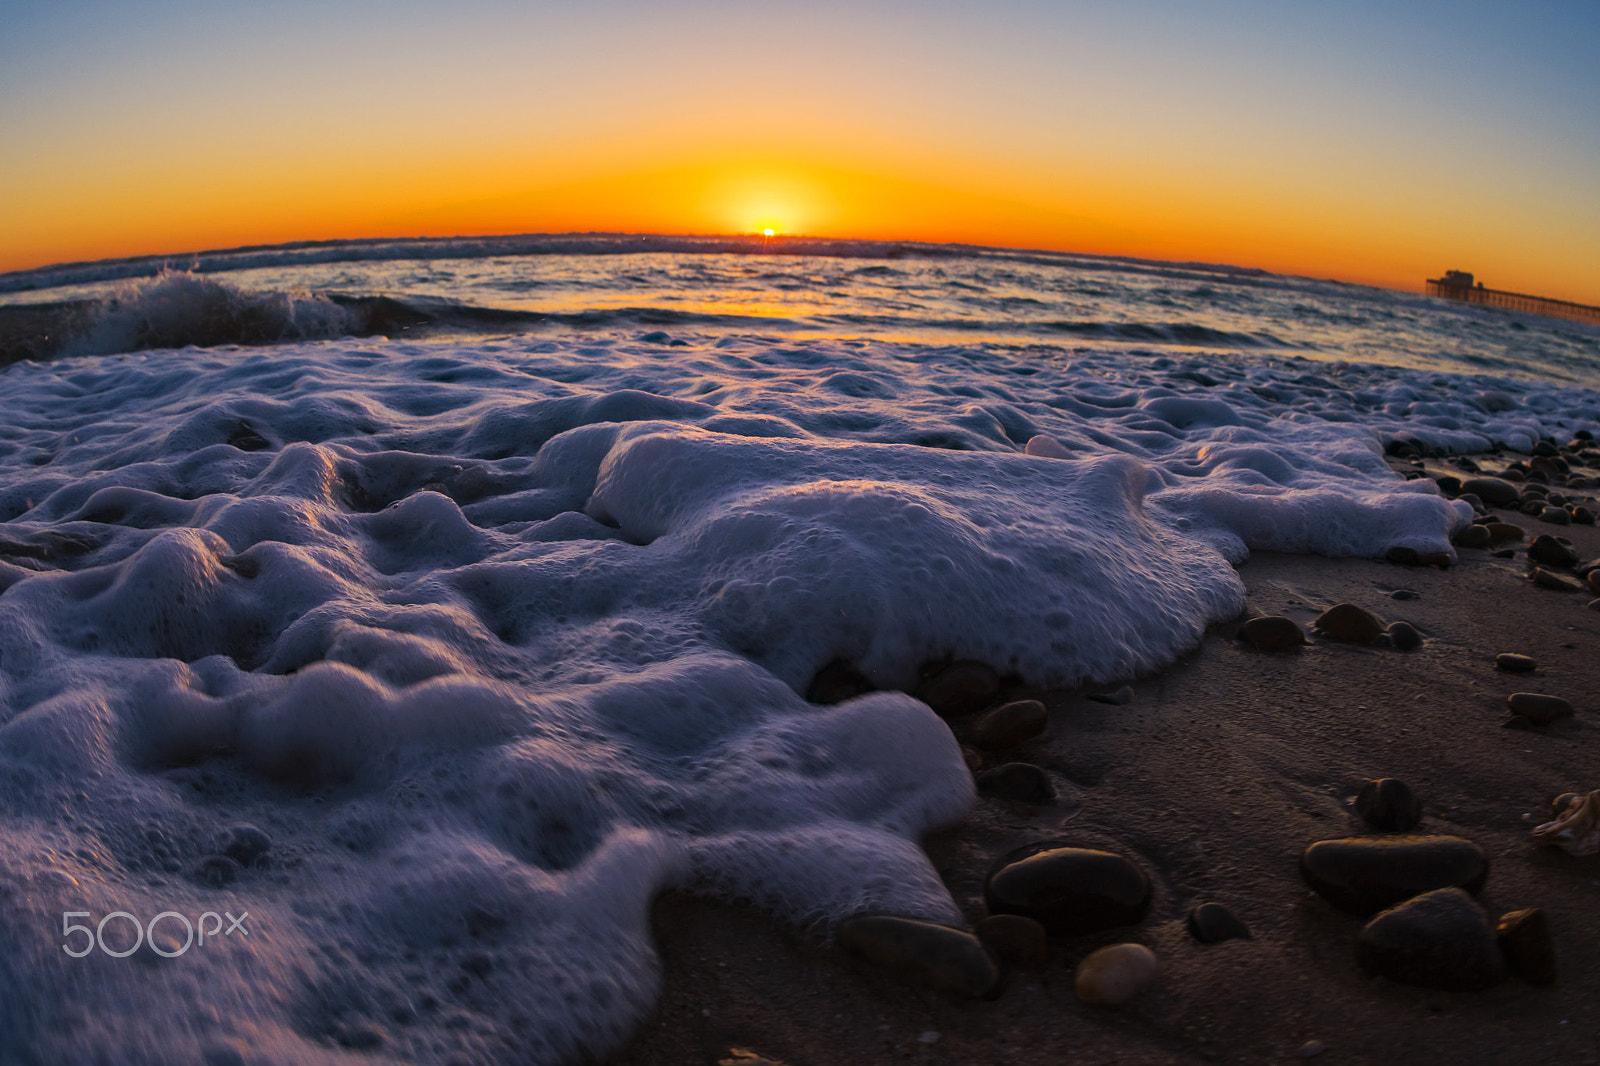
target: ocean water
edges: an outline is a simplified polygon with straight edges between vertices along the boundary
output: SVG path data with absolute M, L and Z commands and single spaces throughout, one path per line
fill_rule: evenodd
M 854 912 L 961 919 L 916 840 L 968 810 L 974 788 L 950 729 L 909 691 L 926 663 L 973 658 L 1033 685 L 1098 685 L 1161 668 L 1245 605 L 1235 566 L 1253 550 L 1371 556 L 1398 545 L 1444 552 L 1472 512 L 1384 462 L 1392 441 L 1463 454 L 1600 430 L 1600 332 L 1399 294 L 1221 268 L 901 245 L 785 246 L 794 256 L 733 244 L 370 242 L 236 253 L 142 280 L 159 262 L 103 264 L 0 278 L 10 322 L 56 356 L 0 368 L 0 945 L 0 1062 L 571 1062 L 616 1048 L 649 1011 L 659 982 L 647 921 L 650 899 L 668 887 L 747 902 L 819 933 Z M 816 671 L 842 659 L 881 690 L 831 707 L 804 699 Z

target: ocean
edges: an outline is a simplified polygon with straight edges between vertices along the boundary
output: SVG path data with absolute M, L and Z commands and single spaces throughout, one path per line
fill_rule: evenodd
M 0 276 L 0 326 L 12 364 L 0 369 L 0 951 L 0 1060 L 35 1062 L 336 1062 L 355 1051 L 406 1061 L 575 1061 L 615 1049 L 650 1010 L 660 978 L 647 924 L 650 899 L 667 888 L 749 902 L 804 930 L 870 911 L 959 923 L 961 914 L 916 841 L 970 808 L 974 784 L 950 728 L 913 695 L 931 665 L 973 659 L 1030 686 L 1107 685 L 1163 668 L 1245 607 L 1236 565 L 1254 551 L 1378 557 L 1395 547 L 1449 553 L 1472 508 L 1392 469 L 1385 451 L 1478 455 L 1600 432 L 1600 330 L 1381 290 L 1224 267 L 930 245 L 589 236 L 337 243 L 73 266 Z M 873 691 L 827 706 L 806 698 L 821 671 L 843 669 Z

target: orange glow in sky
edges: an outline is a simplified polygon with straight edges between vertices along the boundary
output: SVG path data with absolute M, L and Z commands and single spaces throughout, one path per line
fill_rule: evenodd
M 481 0 L 391 8 L 362 0 L 334 12 L 297 0 L 265 9 L 172 0 L 148 12 L 107 8 L 91 18 L 43 5 L 18 17 L 0 43 L 0 272 L 65 261 L 311 239 L 536 232 L 744 233 L 960 242 L 1220 262 L 1411 289 L 1448 268 L 1471 270 L 1491 286 L 1600 303 L 1600 67 L 1581 43 L 1600 23 L 1592 4 L 1557 4 L 1540 20 L 1465 0 L 1443 21 L 1361 0 L 1337 13 L 1251 0 L 1222 0 L 1203 15 L 1156 3 L 845 4 L 827 0 L 795 9 L 705 1 L 667 7 L 615 0 L 557 13 Z

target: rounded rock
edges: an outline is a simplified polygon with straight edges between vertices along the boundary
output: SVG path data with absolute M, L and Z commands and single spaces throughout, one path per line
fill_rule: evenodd
M 1571 717 L 1575 712 L 1570 703 L 1563 698 L 1540 693 L 1518 692 L 1507 697 L 1507 704 L 1513 714 L 1520 715 L 1536 725 L 1548 725 L 1560 719 Z
M 1461 492 L 1474 494 L 1487 504 L 1498 507 L 1510 507 L 1515 505 L 1519 495 L 1517 487 L 1507 480 L 1493 477 L 1475 477 L 1464 480 L 1461 485 Z
M 1286 650 L 1308 644 L 1307 639 L 1301 627 L 1291 619 L 1281 616 L 1260 616 L 1247 621 L 1240 627 L 1239 638 L 1262 651 Z
M 1536 515 L 1538 521 L 1558 525 L 1571 525 L 1571 516 L 1563 507 L 1553 506 L 1545 506 Z
M 1402 621 L 1397 621 L 1390 624 L 1385 631 L 1389 637 L 1394 648 L 1401 651 L 1409 651 L 1421 646 L 1423 642 L 1421 634 L 1409 623 Z
M 1526 534 L 1522 527 L 1510 523 L 1500 522 L 1490 522 L 1485 527 L 1489 532 L 1492 546 L 1510 542 L 1517 542 L 1523 540 Z
M 980 794 L 1013 801 L 1036 804 L 1050 803 L 1056 799 L 1056 793 L 1047 773 L 1039 767 L 1029 763 L 1013 762 L 997 766 L 976 775 L 976 784 Z
M 1540 587 L 1556 591 L 1569 592 L 1580 592 L 1585 591 L 1585 587 L 1572 580 L 1545 568 L 1536 566 L 1530 573 L 1532 583 Z
M 1042 924 L 1033 919 L 1018 915 L 994 913 L 977 922 L 974 931 L 980 941 L 1001 961 L 1021 969 L 1036 971 L 1045 969 L 1049 960 L 1048 934 Z
M 1560 568 L 1570 568 L 1579 562 L 1579 556 L 1571 547 L 1554 537 L 1547 534 L 1541 534 L 1528 546 L 1527 553 L 1529 558 L 1542 565 Z
M 978 938 L 966 931 L 930 922 L 893 916 L 869 915 L 849 918 L 839 923 L 836 933 L 838 942 L 845 950 L 896 973 L 909 980 L 941 990 L 974 997 L 985 995 L 998 982 L 999 974 L 996 965 Z
M 1383 623 L 1376 616 L 1354 604 L 1349 602 L 1337 604 L 1319 615 L 1313 624 L 1320 633 L 1332 640 L 1356 644 L 1371 644 L 1384 629 Z
M 1374 829 L 1387 832 L 1408 832 L 1420 823 L 1422 816 L 1422 802 L 1402 780 L 1388 778 L 1370 780 L 1362 787 L 1355 800 L 1354 807 L 1363 820 Z
M 1503 672 L 1520 674 L 1534 672 L 1537 668 L 1536 660 L 1528 656 L 1515 653 L 1502 653 L 1497 655 L 1495 660 L 1497 668 Z
M 1001 750 L 1017 746 L 1042 734 L 1048 726 L 1048 715 L 1045 705 L 1041 701 L 1029 699 L 1007 703 L 985 714 L 972 727 L 970 739 L 974 746 L 986 750 Z
M 1495 934 L 1503 955 L 1511 971 L 1530 983 L 1542 986 L 1555 984 L 1557 976 L 1554 940 L 1551 934 L 1547 917 L 1542 908 L 1535 907 L 1510 912 L 1502 916 L 1497 923 Z
M 1458 547 L 1470 549 L 1487 549 L 1491 544 L 1491 537 L 1486 527 L 1474 524 L 1468 527 L 1455 537 L 1453 541 Z
M 939 714 L 946 717 L 961 715 L 979 710 L 991 700 L 999 689 L 999 679 L 994 670 L 985 664 L 973 661 L 958 661 L 938 669 L 923 681 L 915 694 Z
M 1358 941 L 1359 960 L 1367 970 L 1406 984 L 1453 991 L 1474 991 L 1490 987 L 1504 978 L 1505 966 L 1486 914 L 1467 893 L 1458 888 L 1443 888 L 1417 896 L 1374 917 L 1361 931 Z
M 1189 933 L 1196 941 L 1206 944 L 1218 943 L 1233 939 L 1247 939 L 1252 937 L 1246 924 L 1224 905 L 1213 902 L 1198 904 L 1189 911 L 1186 922 Z
M 1085 1002 L 1111 1006 L 1117 1006 L 1128 1002 L 1151 985 L 1159 975 L 1159 963 L 1154 953 L 1142 945 L 1130 943 L 1109 945 L 1091 953 L 1077 967 L 1074 977 L 1075 993 Z
M 1152 890 L 1150 879 L 1140 867 L 1118 854 L 1047 841 L 1006 854 L 985 882 L 985 901 L 991 913 L 1024 915 L 1040 922 L 1051 935 L 1068 936 L 1135 924 L 1142 920 L 1150 909 Z
M 1440 835 L 1403 835 L 1378 837 L 1357 837 L 1319 841 L 1308 847 L 1301 857 L 1301 874 L 1312 889 L 1334 906 L 1354 914 L 1369 914 L 1419 894 L 1441 888 L 1458 887 L 1475 893 L 1488 877 L 1488 859 L 1477 845 L 1460 837 Z

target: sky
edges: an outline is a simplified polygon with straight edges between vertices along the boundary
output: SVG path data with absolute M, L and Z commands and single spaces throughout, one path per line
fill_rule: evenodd
M 0 0 L 0 272 L 68 261 L 309 239 L 573 231 L 782 234 L 963 242 L 1224 263 L 1408 289 L 1450 268 L 1472 271 L 1489 286 L 1600 305 L 1600 2 L 1331 0 L 1099 0 L 589 1 L 265 0 Z

